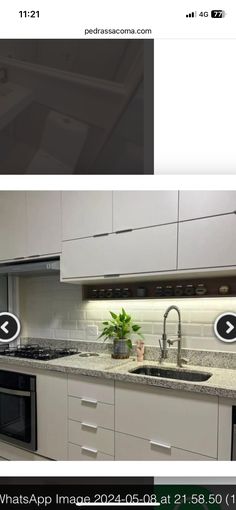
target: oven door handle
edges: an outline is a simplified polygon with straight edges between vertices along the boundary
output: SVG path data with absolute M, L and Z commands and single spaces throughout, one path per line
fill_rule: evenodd
M 3 388 L 5 387 L 0 387 L 0 394 L 3 393 L 3 394 L 19 396 L 25 397 L 29 397 L 31 396 L 31 392 L 29 391 L 18 390 Z

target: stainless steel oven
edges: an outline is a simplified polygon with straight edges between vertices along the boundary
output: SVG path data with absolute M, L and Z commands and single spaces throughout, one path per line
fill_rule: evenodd
M 37 437 L 36 382 L 36 377 L 31 375 L 8 371 L 0 370 L 0 439 L 12 444 L 24 447 L 24 448 L 35 451 L 37 448 Z

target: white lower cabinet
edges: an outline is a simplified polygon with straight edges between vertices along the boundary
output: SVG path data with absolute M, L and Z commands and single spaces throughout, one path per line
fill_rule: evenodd
M 228 398 L 219 398 L 219 430 L 218 453 L 218 460 L 231 460 L 232 446 L 231 441 L 232 443 L 232 407 L 236 405 L 236 400 L 232 400 Z
M 164 455 L 169 455 L 174 448 L 217 459 L 218 423 L 218 398 L 205 395 L 159 388 L 141 385 L 134 385 L 122 383 L 116 383 L 115 400 L 116 404 L 115 421 L 115 431 L 147 440 L 157 454 L 157 450 Z M 130 442 L 127 442 L 126 458 L 132 460 L 133 448 L 128 446 Z M 117 445 L 115 454 L 119 457 L 121 455 Z
M 69 432 L 68 430 L 69 443 L 76 444 L 80 446 L 85 447 L 94 451 L 99 451 L 106 454 L 114 456 L 114 430 L 110 430 L 100 427 L 96 425 L 83 422 L 83 423 L 73 421 L 69 419 Z
M 162 444 L 149 440 L 121 433 L 115 433 L 115 454 L 116 460 L 124 461 L 125 460 L 155 460 L 173 460 L 199 460 L 203 461 L 208 460 L 214 460 L 209 457 L 173 447 L 169 445 Z
M 72 376 L 68 378 L 68 460 L 114 460 L 114 382 L 87 376 Z
M 100 277 L 102 276 L 132 274 L 138 274 L 171 270 L 176 270 L 177 244 L 177 224 L 172 224 L 155 227 L 140 229 L 122 233 L 63 242 L 62 248 L 61 267 L 61 279 L 82 279 L 96 276 Z
M 37 387 L 37 418 L 38 440 L 37 454 L 57 460 L 67 460 L 67 375 L 60 373 L 46 371 L 42 373 L 38 372 L 36 381 Z
M 111 404 L 114 404 L 114 382 L 111 380 L 105 380 L 105 379 L 87 376 L 69 376 L 68 381 L 68 394 L 69 396 L 81 398 L 83 402 L 81 403 L 84 405 L 88 404 L 93 405 L 96 407 L 99 402 Z
M 68 407 L 69 419 L 83 423 L 86 423 L 103 427 L 109 429 L 114 429 L 114 405 L 110 404 L 102 403 L 98 401 L 91 401 L 87 399 L 84 399 L 72 397 L 69 396 Z

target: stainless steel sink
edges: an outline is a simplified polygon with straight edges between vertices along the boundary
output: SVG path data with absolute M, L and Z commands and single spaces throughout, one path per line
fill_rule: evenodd
M 202 372 L 191 370 L 187 370 L 166 368 L 149 366 L 143 366 L 129 371 L 130 373 L 148 376 L 153 377 L 173 379 L 189 381 L 196 382 L 201 382 L 206 381 L 213 375 L 208 372 Z

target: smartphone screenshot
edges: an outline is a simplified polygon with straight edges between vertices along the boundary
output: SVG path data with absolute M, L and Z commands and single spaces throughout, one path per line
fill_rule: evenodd
M 109 2 L 105 0 L 38 2 L 13 0 L 0 6 L 0 469 L 0 505 L 4 508 L 68 508 L 117 507 L 234 510 L 236 502 L 235 478 L 236 444 L 236 249 L 235 232 L 236 210 L 236 149 L 234 134 L 236 76 L 234 65 L 236 46 L 236 9 L 232 2 L 153 0 Z

